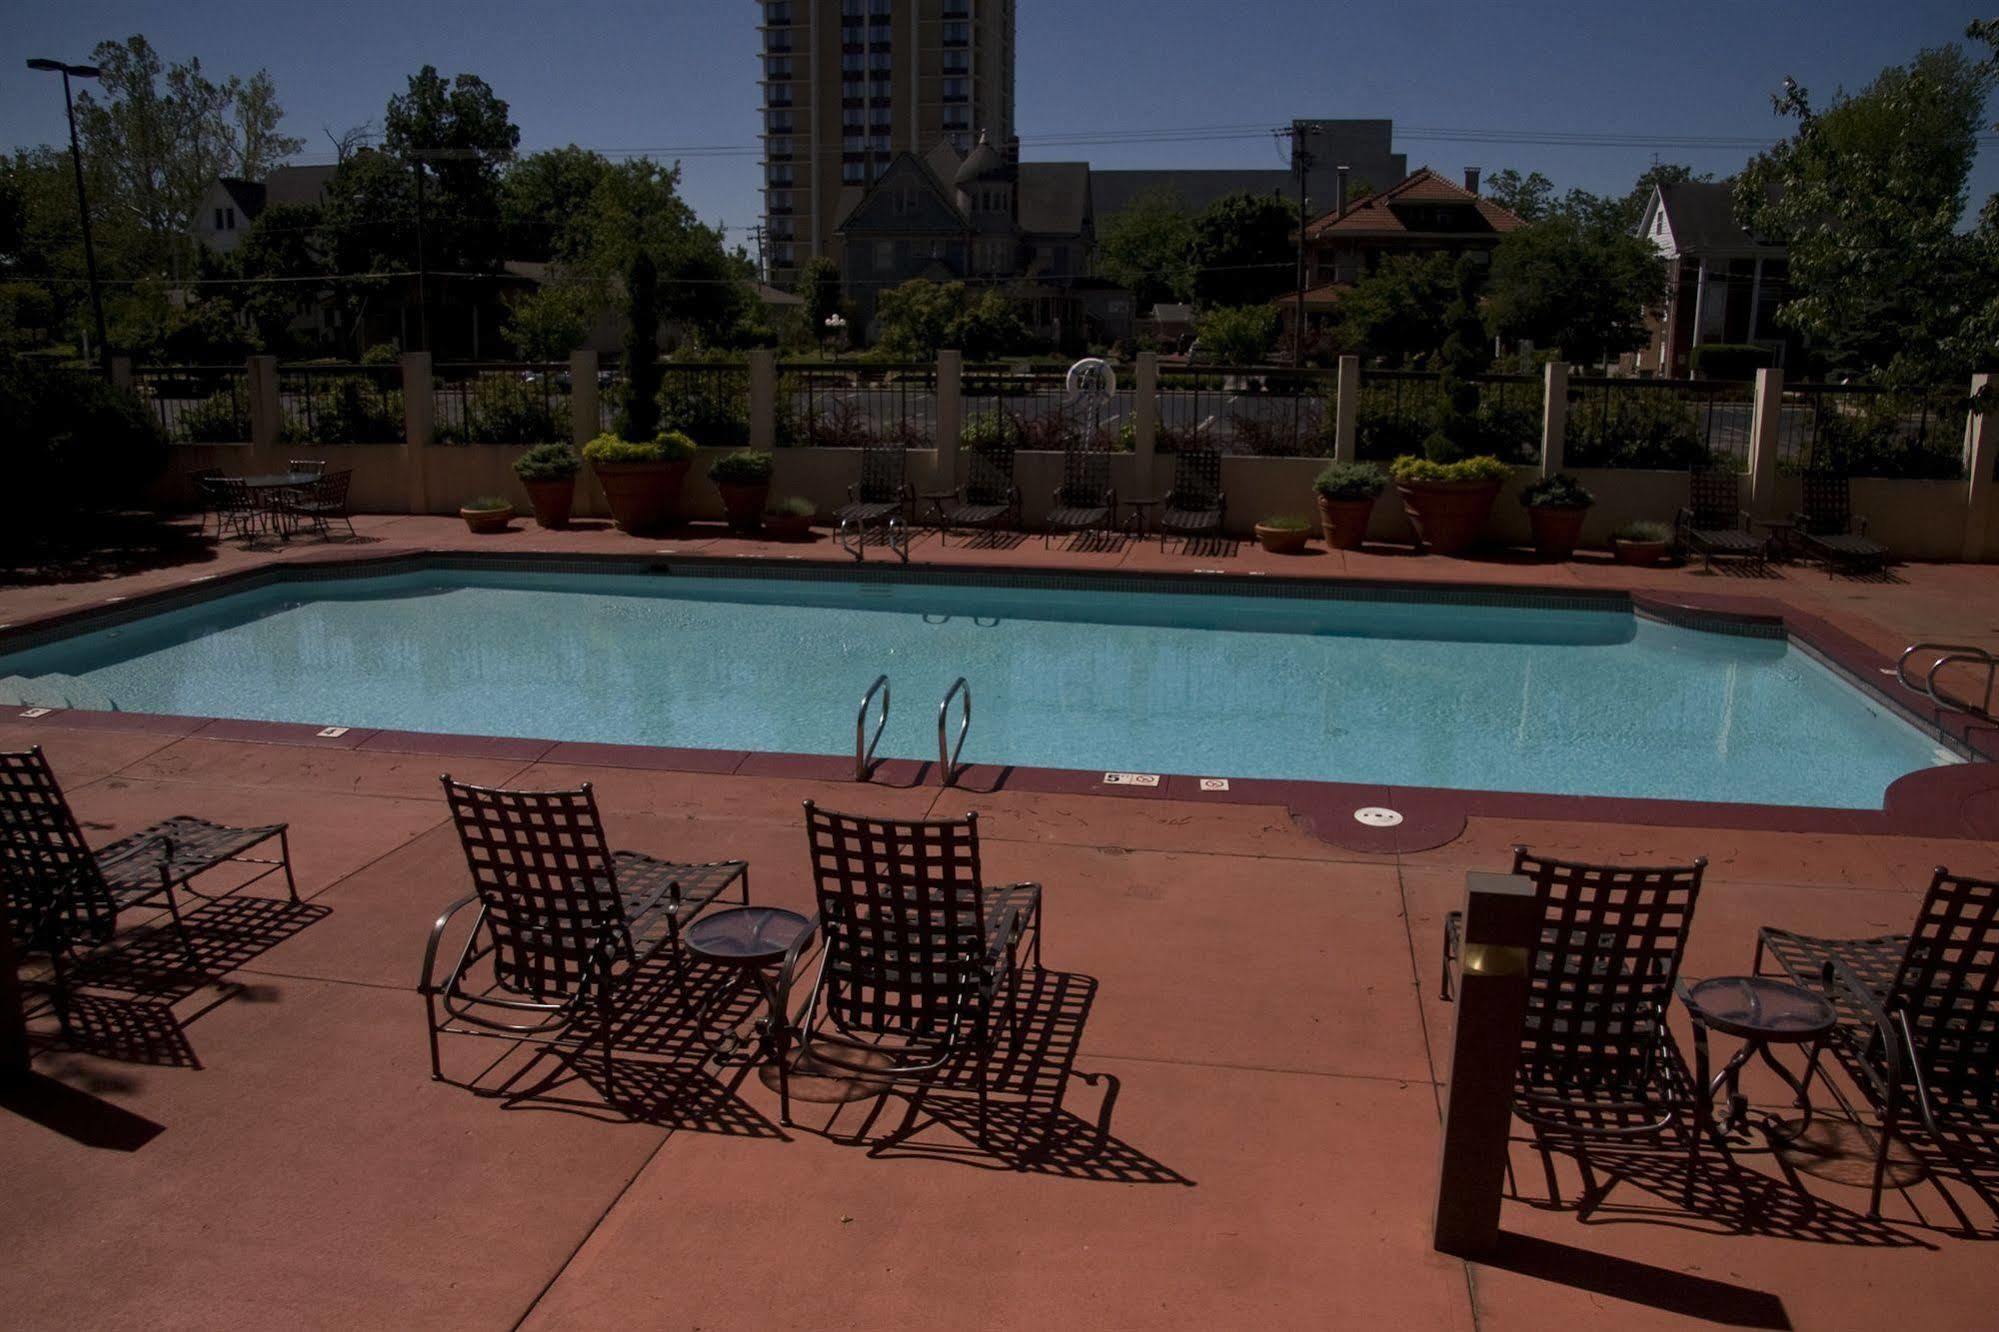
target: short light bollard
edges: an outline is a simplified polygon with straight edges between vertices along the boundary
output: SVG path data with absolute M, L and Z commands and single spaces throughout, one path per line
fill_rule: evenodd
M 1491 1251 L 1497 1240 L 1508 1147 L 1513 1086 L 1518 1064 L 1528 989 L 1529 961 L 1543 913 L 1531 881 L 1522 876 L 1474 872 L 1468 874 L 1461 957 L 1433 1241 L 1437 1251 L 1468 1257 Z

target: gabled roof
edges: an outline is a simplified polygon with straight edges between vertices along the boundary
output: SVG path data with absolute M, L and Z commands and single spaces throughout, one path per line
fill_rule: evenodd
M 1664 211 L 1673 254 L 1781 254 L 1784 247 L 1760 242 L 1738 224 L 1735 217 L 1733 184 L 1726 182 L 1703 182 L 1685 181 L 1657 186 L 1639 226 L 1647 234 L 1657 213 Z
M 244 179 L 231 177 L 219 177 L 216 183 L 232 201 L 246 223 L 262 211 L 265 203 L 265 188 L 262 184 Z
M 337 168 L 331 165 L 310 165 L 306 166 L 277 166 L 269 172 L 263 185 L 265 206 L 316 205 L 322 201 L 324 190 Z
M 1074 235 L 1082 233 L 1090 217 L 1090 168 L 1085 162 L 1024 162 L 1018 165 L 1017 223 L 1021 231 L 1032 234 Z
M 1311 241 L 1332 236 L 1383 236 L 1432 234 L 1464 234 L 1463 227 L 1448 233 L 1440 233 L 1409 225 L 1398 209 L 1405 206 L 1433 204 L 1462 205 L 1475 209 L 1483 230 L 1501 234 L 1526 225 L 1520 217 L 1488 198 L 1475 194 L 1427 167 L 1422 167 L 1388 189 L 1348 204 L 1344 210 L 1331 211 L 1308 225 L 1306 235 Z
M 955 201 L 955 192 L 944 185 L 925 161 L 907 150 L 898 153 L 835 227 L 841 233 L 905 234 L 915 232 L 962 231 L 968 223 Z M 895 212 L 887 202 L 887 195 L 912 183 L 922 187 L 929 197 L 928 215 Z

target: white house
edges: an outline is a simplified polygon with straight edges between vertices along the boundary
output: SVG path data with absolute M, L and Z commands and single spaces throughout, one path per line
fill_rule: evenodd
M 334 171 L 334 166 L 282 166 L 274 168 L 263 182 L 256 182 L 230 177 L 217 178 L 208 188 L 195 217 L 195 237 L 211 251 L 225 254 L 233 251 L 256 218 L 268 207 L 288 205 L 316 205 L 322 201 L 324 190 Z
M 1712 343 L 1767 346 L 1779 366 L 1796 350 L 1796 339 L 1777 326 L 1772 317 L 1788 291 L 1788 264 L 1786 247 L 1757 239 L 1735 221 L 1731 183 L 1682 182 L 1655 187 L 1639 225 L 1639 234 L 1653 243 L 1668 262 L 1668 293 L 1650 346 L 1638 355 L 1638 368 L 1671 377 L 1684 377 L 1691 373 L 1693 347 Z

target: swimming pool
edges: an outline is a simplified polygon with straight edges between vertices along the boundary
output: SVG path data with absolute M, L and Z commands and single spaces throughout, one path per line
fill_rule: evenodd
M 185 715 L 698 748 L 837 754 L 851 752 L 857 702 L 876 675 L 889 674 L 895 701 L 880 753 L 934 758 L 937 702 L 961 675 L 976 699 L 967 763 L 1873 809 L 1896 777 L 1957 757 L 1785 639 L 1697 631 L 1642 618 L 1620 603 L 1589 607 L 892 582 L 834 579 L 530 572 L 485 568 L 275 583 L 0 656 L 0 676 L 62 689 L 75 705 Z

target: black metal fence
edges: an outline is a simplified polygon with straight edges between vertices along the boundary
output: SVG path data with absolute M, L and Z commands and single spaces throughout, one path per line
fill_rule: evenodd
M 568 441 L 571 437 L 571 387 L 567 365 L 549 363 L 437 365 L 434 372 L 433 403 L 433 441 L 443 444 L 489 443 L 526 444 Z
M 1435 430 L 1444 404 L 1439 373 L 1433 371 L 1362 369 L 1356 413 L 1356 457 L 1377 462 L 1408 454 L 1422 454 L 1425 439 Z M 1537 375 L 1489 374 L 1472 377 L 1478 392 L 1479 450 L 1510 462 L 1537 462 L 1541 451 L 1544 380 Z
M 152 412 L 170 442 L 181 444 L 212 443 L 248 443 L 251 438 L 251 411 L 247 367 L 239 366 L 171 366 L 134 369 L 132 388 Z
M 1727 465 L 1744 471 L 1748 466 L 1753 419 L 1752 389 L 1748 383 L 1735 381 L 1626 378 L 1575 376 L 1570 379 L 1563 457 L 1566 466 L 1674 470 Z
M 987 365 L 966 367 L 961 382 L 965 438 L 975 440 L 1009 432 L 1020 449 L 1056 451 L 1085 442 L 1107 450 L 1131 449 L 1136 439 L 1129 371 L 1119 372 L 1119 389 L 1108 401 L 1071 395 L 1066 388 L 1067 366 L 1050 365 L 1028 366 Z
M 286 443 L 351 444 L 402 443 L 407 438 L 400 366 L 314 365 L 279 368 L 280 441 Z
M 748 446 L 750 434 L 749 368 L 742 362 L 665 362 L 660 365 L 661 381 L 658 395 L 661 429 L 683 432 L 701 446 L 736 448 Z M 600 374 L 599 427 L 606 432 L 616 429 L 629 391 L 629 376 L 621 365 Z
M 1963 442 L 1970 405 L 1967 390 L 1944 386 L 1890 389 L 1871 385 L 1798 384 L 1785 387 L 1776 433 L 1778 466 L 1785 471 L 1830 470 L 1856 476 L 1920 479 L 1962 479 L 1965 465 Z
M 895 441 L 916 448 L 933 447 L 936 441 L 936 366 L 932 362 L 893 364 L 792 363 L 779 366 L 775 427 L 778 446 L 858 448 L 874 442 Z
M 1271 367 L 1217 369 L 1171 367 L 1160 370 L 1158 403 L 1159 417 L 1157 448 L 1164 453 L 1199 444 L 1230 454 L 1258 456 L 1330 456 L 1334 450 L 1339 378 L 1336 371 Z

